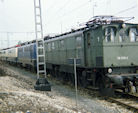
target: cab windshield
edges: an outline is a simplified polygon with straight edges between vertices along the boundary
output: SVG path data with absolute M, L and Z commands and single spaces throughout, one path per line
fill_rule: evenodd
M 130 42 L 137 42 L 138 40 L 138 36 L 137 29 L 136 28 L 132 28 L 129 30 L 129 34 Z
M 114 30 L 113 28 L 106 28 L 105 31 L 105 38 L 106 42 L 114 42 L 115 35 Z

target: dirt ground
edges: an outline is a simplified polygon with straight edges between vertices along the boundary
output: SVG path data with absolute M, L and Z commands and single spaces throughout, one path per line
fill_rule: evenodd
M 74 113 L 76 112 L 76 108 L 75 93 L 74 89 L 66 85 L 64 85 L 58 81 L 53 80 L 49 80 L 52 86 L 52 90 L 51 92 L 39 91 L 34 90 L 34 85 L 36 80 L 36 76 L 35 74 L 20 68 L 12 67 L 14 66 L 5 65 L 1 64 L 0 69 L 0 113 L 3 112 L 19 112 L 44 113 L 70 113 Z M 132 112 L 121 107 L 113 103 L 106 102 L 105 100 L 101 100 L 95 97 L 91 97 L 83 94 L 82 93 L 78 93 L 78 111 L 81 113 L 132 113 Z M 4 75 L 2 71 L 3 70 L 5 71 Z

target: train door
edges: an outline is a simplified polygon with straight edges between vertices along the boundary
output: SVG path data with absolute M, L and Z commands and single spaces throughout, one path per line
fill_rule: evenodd
M 84 50 L 83 39 L 81 35 L 79 36 L 77 36 L 75 37 L 76 41 L 76 45 L 75 54 L 76 52 L 75 57 L 81 60 L 80 61 L 79 63 L 82 65 L 84 65 L 84 61 L 83 63 L 84 59 L 83 60 L 84 56 Z
M 85 38 L 83 39 L 85 39 L 84 43 L 85 47 L 85 65 L 88 67 L 92 66 L 91 65 L 91 42 L 92 38 L 90 37 L 92 37 L 90 32 L 88 32 L 85 34 Z
M 60 40 L 59 45 L 60 49 L 59 53 L 60 51 L 60 57 L 59 55 L 60 61 L 61 64 L 65 64 L 66 62 L 66 44 L 65 39 L 61 39 L 63 40 Z
M 30 45 L 30 55 L 31 61 L 32 63 L 33 55 L 33 45 Z

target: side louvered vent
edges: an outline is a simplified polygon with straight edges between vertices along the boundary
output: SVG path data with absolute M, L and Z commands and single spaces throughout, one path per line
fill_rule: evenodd
M 103 66 L 103 57 L 96 57 L 96 66 L 99 66 L 97 67 L 102 66 Z

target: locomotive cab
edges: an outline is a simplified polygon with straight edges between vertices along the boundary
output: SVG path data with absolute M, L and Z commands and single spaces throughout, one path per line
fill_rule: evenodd
M 110 26 L 111 25 L 103 26 L 104 35 L 103 36 L 103 58 L 104 66 L 106 69 L 106 74 L 111 80 L 114 85 L 114 87 L 122 87 L 127 88 L 127 91 L 132 89 L 132 87 L 135 87 L 133 91 L 131 92 L 133 92 L 137 91 L 138 73 L 138 50 L 138 28 L 136 24 L 131 24 L 125 23 L 127 24 L 121 23 L 123 24 L 117 24 Z

